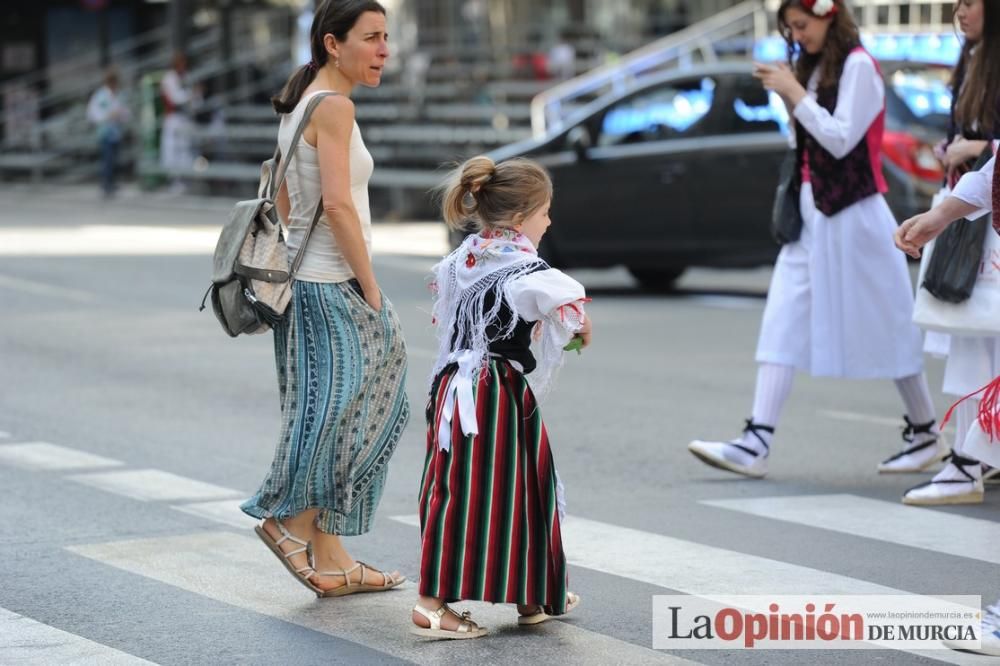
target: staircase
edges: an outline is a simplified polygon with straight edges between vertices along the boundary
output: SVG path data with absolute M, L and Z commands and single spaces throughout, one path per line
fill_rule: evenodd
M 427 191 L 440 183 L 449 165 L 505 144 L 557 131 L 573 111 L 602 94 L 627 91 L 650 73 L 723 59 L 751 57 L 755 44 L 774 31 L 774 14 L 780 0 L 748 0 L 605 64 L 596 41 L 577 44 L 579 76 L 561 83 L 537 79 L 517 63 L 528 45 L 459 46 L 453 43 L 422 44 L 419 52 L 395 52 L 379 88 L 355 90 L 357 119 L 377 166 L 371 183 L 373 212 L 380 217 L 437 216 Z M 188 50 L 193 84 L 227 78 L 231 84 L 206 98 L 201 115 L 215 120 L 197 125 L 194 138 L 199 159 L 180 174 L 198 192 L 247 196 L 259 178 L 259 163 L 272 153 L 278 124 L 267 98 L 281 87 L 294 65 L 288 36 L 271 34 L 262 42 L 241 50 L 230 63 L 222 60 L 218 27 L 196 34 Z M 98 168 L 93 131 L 84 118 L 87 99 L 102 81 L 96 53 L 62 68 L 50 68 L 15 81 L 20 85 L 45 90 L 39 101 L 41 120 L 27 135 L 13 136 L 0 124 L 4 141 L 0 155 L 0 174 L 49 182 L 95 181 Z M 124 160 L 144 185 L 154 186 L 166 177 L 149 147 L 157 147 L 156 83 L 172 57 L 165 28 L 113 46 L 111 60 L 119 64 L 123 81 L 143 82 L 134 96 L 136 131 Z M 897 33 L 942 31 L 949 19 L 937 1 L 855 0 L 853 5 L 866 30 Z M 422 57 L 427 66 L 418 72 L 411 66 Z

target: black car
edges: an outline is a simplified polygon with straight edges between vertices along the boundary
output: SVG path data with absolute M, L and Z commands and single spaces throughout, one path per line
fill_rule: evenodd
M 749 267 L 771 263 L 779 250 L 768 231 L 779 166 L 788 149 L 786 112 L 778 97 L 767 93 L 751 75 L 751 62 L 741 61 L 699 66 L 652 76 L 625 94 L 604 96 L 573 114 L 560 130 L 542 139 L 520 142 L 489 153 L 495 161 L 521 156 L 533 158 L 551 170 L 555 189 L 551 227 L 542 243 L 541 254 L 558 267 L 604 267 L 623 264 L 646 288 L 667 289 L 688 266 Z M 886 169 L 891 188 L 900 188 L 911 177 L 901 170 Z

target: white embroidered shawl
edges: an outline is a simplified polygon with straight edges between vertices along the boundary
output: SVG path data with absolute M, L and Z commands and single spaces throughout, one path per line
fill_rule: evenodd
M 550 268 L 537 254 L 537 250 L 525 236 L 511 230 L 492 230 L 468 236 L 460 246 L 434 267 L 435 280 L 432 287 L 436 292 L 433 314 L 439 341 L 438 355 L 432 371 L 430 381 L 449 363 L 454 361 L 456 352 L 471 351 L 478 368 L 487 365 L 489 343 L 510 337 L 519 319 L 539 322 L 535 332 L 537 368 L 527 376 L 538 400 L 542 400 L 549 390 L 563 359 L 563 347 L 583 325 L 585 292 L 580 284 L 560 271 Z M 495 324 L 504 303 L 513 314 L 505 327 L 491 338 L 487 332 L 491 322 Z M 485 308 L 486 296 L 493 291 L 498 295 L 490 309 Z M 471 350 L 452 349 L 453 339 L 458 346 L 466 340 Z

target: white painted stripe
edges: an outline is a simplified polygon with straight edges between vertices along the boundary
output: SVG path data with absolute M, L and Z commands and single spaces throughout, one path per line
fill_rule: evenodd
M 407 581 L 401 590 L 337 600 L 310 600 L 310 592 L 295 582 L 258 539 L 229 532 L 220 532 L 69 547 L 70 551 L 94 560 L 235 606 L 290 622 L 323 633 L 349 640 L 418 664 L 469 663 L 470 648 L 476 657 L 483 657 L 483 644 L 462 647 L 463 642 L 428 642 L 408 635 L 409 610 L 416 597 L 416 585 Z M 550 622 L 545 625 L 545 640 L 559 645 L 561 662 L 580 664 L 689 664 L 693 663 L 577 627 L 568 622 Z M 518 640 L 514 608 L 504 605 L 472 604 L 475 619 L 503 637 L 503 655 L 505 663 L 529 663 L 538 656 L 534 640 Z M 465 605 L 454 604 L 460 611 Z
M 658 586 L 687 594 L 724 600 L 732 595 L 871 594 L 905 595 L 909 592 L 846 576 L 785 562 L 568 515 L 562 526 L 563 543 L 568 562 L 573 565 Z M 945 650 L 926 650 L 910 652 L 954 664 L 979 664 L 978 658 Z M 392 520 L 419 527 L 418 516 L 392 516 Z
M 155 469 L 129 470 L 101 473 L 72 475 L 69 479 L 109 492 L 144 501 L 189 501 L 229 498 L 246 495 L 240 491 L 213 485 Z
M 744 498 L 728 500 L 707 500 L 700 503 L 763 517 L 936 552 L 1000 564 L 1000 523 L 845 494 L 832 495 Z
M 4 431 L 0 431 L 0 439 L 7 439 L 11 437 L 10 433 Z
M 181 505 L 170 508 L 208 520 L 242 529 L 250 529 L 260 521 L 246 514 L 239 508 L 243 500 L 221 500 L 223 501 L 205 502 Z
M 128 225 L 80 225 L 67 227 L 0 227 L 0 256 L 163 256 L 210 255 L 214 250 L 222 227 L 210 225 Z M 373 255 L 404 255 L 440 258 L 448 252 L 447 231 L 443 223 L 379 223 L 372 226 L 372 241 Z M 432 262 L 427 262 L 428 273 Z
M 6 665 L 41 666 L 51 664 L 72 664 L 76 666 L 131 666 L 148 665 L 153 663 L 107 646 L 44 624 L 0 607 L 0 663 Z
M 98 468 L 121 466 L 124 462 L 45 442 L 27 442 L 0 445 L 0 463 L 7 464 L 27 469 L 40 470 L 64 470 Z

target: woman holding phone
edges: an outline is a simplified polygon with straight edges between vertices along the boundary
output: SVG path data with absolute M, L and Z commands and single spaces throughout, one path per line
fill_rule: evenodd
M 875 61 L 860 45 L 859 31 L 843 0 L 783 0 L 778 10 L 778 26 L 788 45 L 788 65 L 755 65 L 755 75 L 767 89 L 780 95 L 792 115 L 797 163 L 796 178 L 803 227 L 799 240 L 784 245 L 777 260 L 762 321 L 756 357 L 759 364 L 752 414 L 740 437 L 727 441 L 693 441 L 688 449 L 706 464 L 750 477 L 762 477 L 767 473 L 768 455 L 781 410 L 790 393 L 796 370 L 808 372 L 814 376 L 893 380 L 905 406 L 904 448 L 877 466 L 880 472 L 913 472 L 922 470 L 947 455 L 940 445 L 934 410 L 923 369 L 920 332 L 912 323 L 913 293 L 905 258 L 894 247 L 895 220 L 882 195 L 888 189 L 878 162 L 885 116 L 884 82 Z

